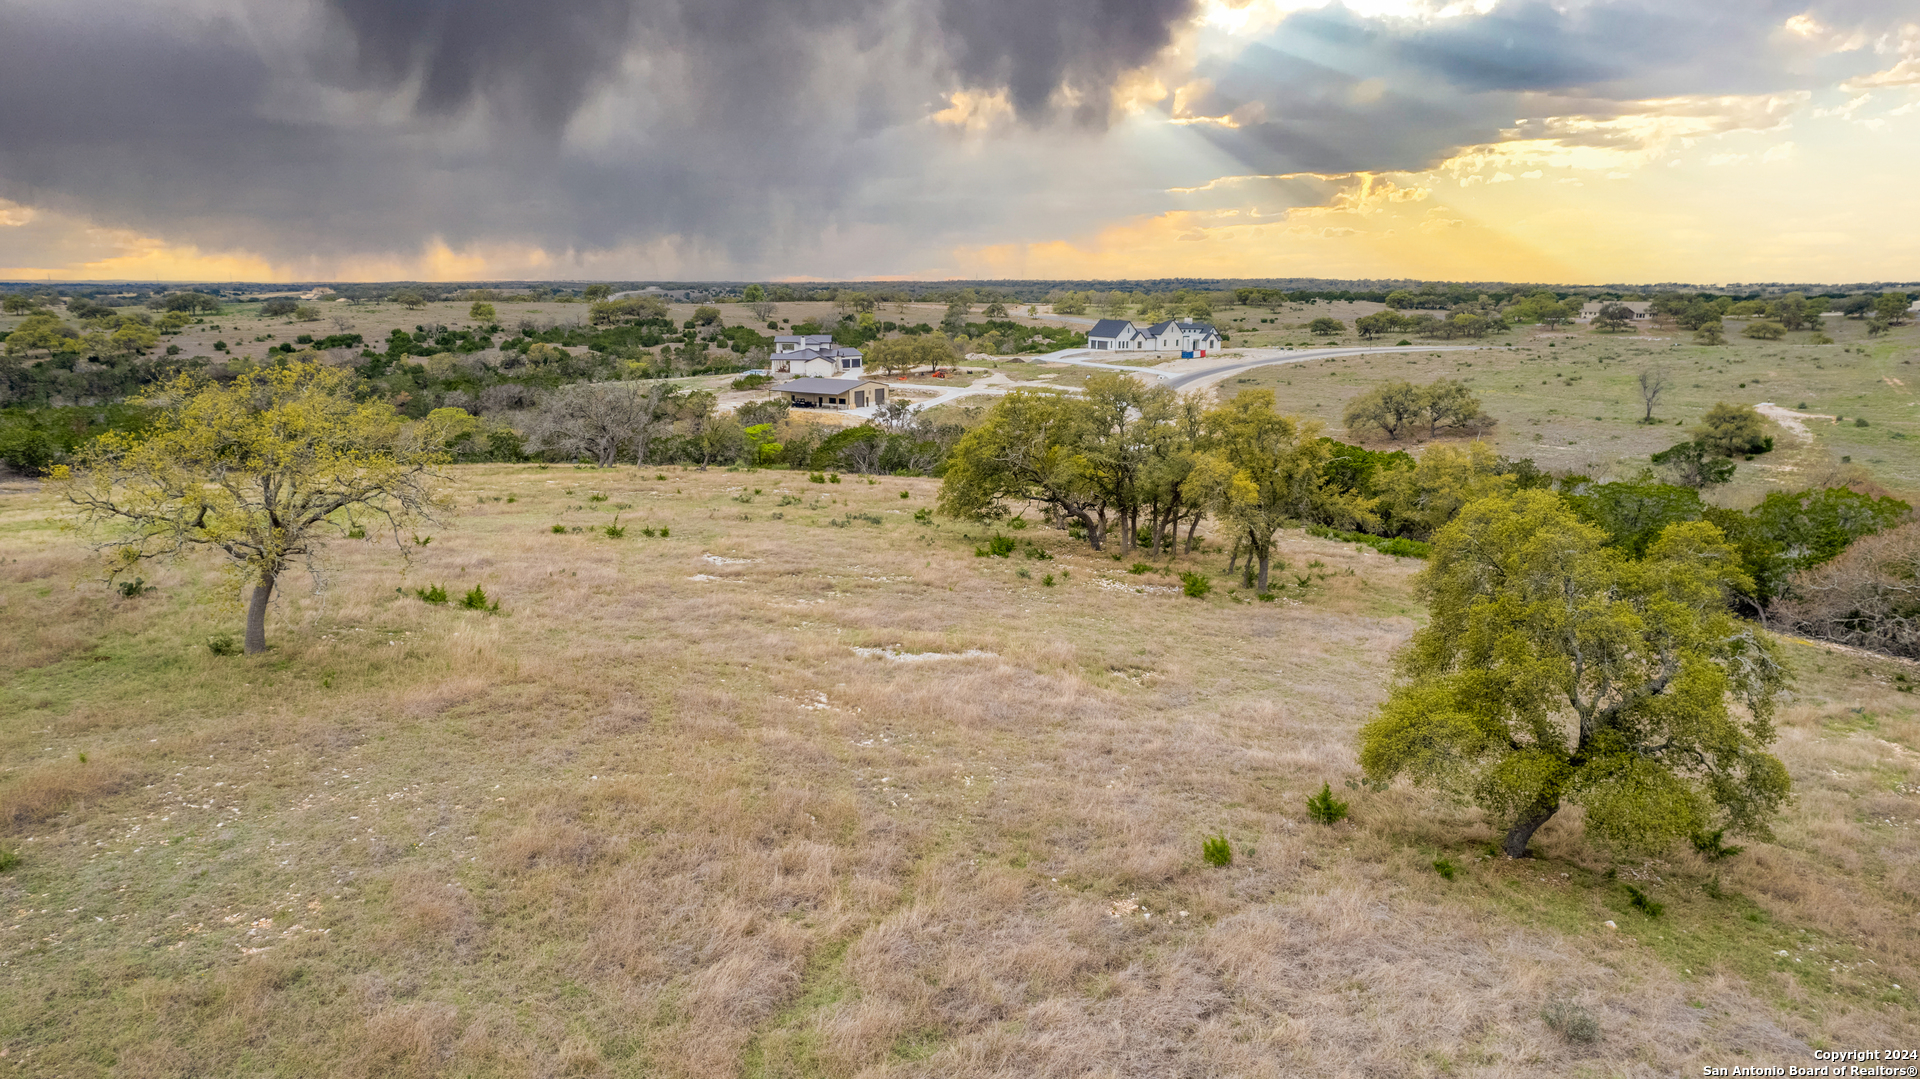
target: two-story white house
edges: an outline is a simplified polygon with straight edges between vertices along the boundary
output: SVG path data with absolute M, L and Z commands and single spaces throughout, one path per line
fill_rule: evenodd
M 775 350 L 769 358 L 769 374 L 819 378 L 859 378 L 863 376 L 863 355 L 858 349 L 833 345 L 831 335 L 784 335 L 775 337 Z
M 1176 351 L 1201 355 L 1221 348 L 1219 332 L 1212 325 L 1191 320 L 1169 320 L 1146 327 L 1141 327 L 1127 320 L 1101 319 L 1088 332 L 1088 349 L 1108 351 L 1117 350 Z

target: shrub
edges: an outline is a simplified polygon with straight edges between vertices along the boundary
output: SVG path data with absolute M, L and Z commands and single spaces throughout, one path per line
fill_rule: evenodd
M 1202 574 L 1190 570 L 1181 574 L 1184 595 L 1193 598 L 1201 598 L 1207 595 L 1213 589 L 1210 580 Z
M 1868 420 L 1863 417 L 1857 417 L 1853 423 L 1856 428 L 1864 428 L 1870 425 Z
M 1042 584 L 1047 587 L 1052 587 L 1056 584 L 1054 575 L 1049 573 L 1042 578 Z
M 1449 881 L 1454 880 L 1458 871 L 1458 867 L 1448 859 L 1442 858 L 1434 861 L 1431 866 L 1440 876 Z
M 1309 817 L 1315 822 L 1330 826 L 1346 818 L 1349 812 L 1349 803 L 1338 799 L 1332 794 L 1329 783 L 1323 782 L 1322 791 L 1308 799 L 1306 805 Z
M 899 496 L 902 500 L 911 498 L 911 492 L 902 490 Z
M 986 547 L 977 549 L 977 556 L 1009 557 L 1017 546 L 1016 542 L 1013 538 L 999 535 L 991 536 Z
M 553 524 L 550 529 L 551 532 L 557 534 L 564 534 L 566 531 L 566 526 L 559 524 Z
M 599 503 L 608 501 L 609 496 L 603 493 L 595 493 L 588 496 L 588 502 Z
M 1142 575 L 1151 571 L 1154 567 L 1149 564 L 1136 562 L 1129 568 L 1128 573 L 1135 575 Z
M 232 633 L 221 633 L 208 638 L 207 644 L 210 651 L 217 656 L 232 656 L 241 654 L 242 650 L 241 646 Z
M 429 587 L 415 590 L 416 595 L 426 603 L 436 605 L 445 605 L 449 600 L 449 595 L 443 586 L 437 584 Z
M 659 536 L 662 538 L 666 538 L 670 535 L 668 527 L 663 526 L 659 530 Z
M 809 482 L 822 484 L 826 483 L 826 479 L 823 473 L 814 472 L 809 474 Z
M 0 848 L 0 873 L 8 872 L 19 865 L 20 857 L 16 850 L 9 848 Z
M 465 609 L 483 611 L 489 613 L 498 613 L 499 605 L 498 600 L 490 602 L 481 585 L 476 585 L 461 599 L 460 606 Z
M 1698 852 L 1711 861 L 1718 861 L 1741 853 L 1746 848 L 1736 845 L 1729 846 L 1723 843 L 1725 828 L 1708 833 L 1697 833 L 1691 837 L 1692 844 Z
M 123 581 L 118 583 L 118 590 L 124 598 L 136 598 L 146 592 L 153 590 L 151 586 L 146 585 L 143 578 L 136 578 L 132 581 Z
M 841 482 L 841 477 L 836 473 L 830 473 L 827 478 L 827 483 L 837 484 Z
M 1221 833 L 1203 838 L 1202 853 L 1204 861 L 1209 865 L 1222 868 L 1232 865 L 1233 853 L 1229 840 Z
M 932 522 L 932 511 L 929 509 L 920 509 L 914 513 L 913 518 L 916 522 L 922 525 L 930 525 Z
M 1597 1021 L 1587 1009 L 1565 998 L 1554 998 L 1543 1008 L 1542 1017 L 1548 1028 L 1571 1043 L 1585 1044 L 1597 1041 L 1600 1036 L 1600 1029 Z
M 1663 905 L 1632 884 L 1624 885 L 1628 895 L 1630 904 L 1652 918 L 1660 917 L 1664 909 Z
M 611 539 L 619 539 L 624 537 L 626 530 L 624 527 L 619 525 L 619 517 L 616 515 L 615 521 L 603 529 L 606 536 Z

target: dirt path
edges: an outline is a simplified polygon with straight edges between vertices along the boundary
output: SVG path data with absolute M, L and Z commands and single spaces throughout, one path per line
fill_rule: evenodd
M 1778 424 L 1799 440 L 1804 442 L 1811 441 L 1812 437 L 1804 421 L 1810 419 L 1832 421 L 1834 416 L 1800 412 L 1788 409 L 1769 402 L 1762 402 L 1755 406 L 1757 412 Z

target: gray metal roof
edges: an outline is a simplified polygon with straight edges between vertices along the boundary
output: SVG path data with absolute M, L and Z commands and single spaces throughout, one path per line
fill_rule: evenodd
M 799 378 L 777 385 L 775 389 L 780 392 L 804 393 L 826 395 L 841 395 L 863 385 L 881 385 L 864 379 Z
M 1116 338 L 1125 330 L 1133 328 L 1131 321 L 1115 319 L 1100 319 L 1088 332 L 1089 338 L 1099 337 L 1104 338 Z

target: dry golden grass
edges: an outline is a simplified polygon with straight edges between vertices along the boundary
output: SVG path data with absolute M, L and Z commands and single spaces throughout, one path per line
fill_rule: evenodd
M 46 1075 L 644 1076 L 1677 1074 L 1710 1063 L 1808 1062 L 1810 1050 L 1911 1042 L 1920 953 L 1913 832 L 1919 726 L 1892 663 L 1791 646 L 1805 673 L 1779 745 L 1800 792 L 1775 841 L 1713 866 L 1689 852 L 1619 871 L 1668 905 L 1658 922 L 1633 910 L 1568 813 L 1541 832 L 1542 858 L 1516 864 L 1484 857 L 1485 825 L 1416 791 L 1350 792 L 1352 820 L 1330 829 L 1307 822 L 1305 795 L 1354 775 L 1353 732 L 1383 693 L 1388 657 L 1421 615 L 1406 586 L 1416 564 L 1294 534 L 1284 542 L 1288 589 L 1277 603 L 1242 602 L 1212 551 L 1177 562 L 1219 575 L 1206 601 L 1040 528 L 1027 530 L 1054 558 L 975 558 L 979 527 L 914 524 L 934 480 L 809 484 L 804 473 L 473 466 L 455 470 L 461 513 L 405 566 L 390 546 L 345 542 L 330 550 L 323 595 L 291 590 L 276 610 L 266 657 L 213 657 L 205 637 L 235 624 L 218 570 L 198 561 L 145 574 L 160 591 L 131 601 L 100 586 L 37 492 L 0 493 L 0 597 L 16 638 L 0 659 L 0 806 L 21 865 L 0 877 L 0 1065 Z M 1601 1040 L 1569 1044 L 1541 1021 L 1548 997 L 1568 998 L 1595 1016 Z M 409 591 L 430 582 L 500 598 L 502 617 L 421 603 Z M 1200 860 L 1202 836 L 1227 834 L 1239 856 L 1224 870 Z M 857 647 L 949 656 L 920 662 L 855 653 Z M 618 511 L 630 531 L 618 541 L 591 530 Z

